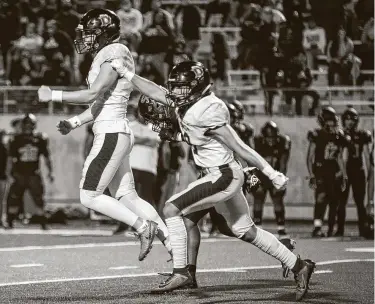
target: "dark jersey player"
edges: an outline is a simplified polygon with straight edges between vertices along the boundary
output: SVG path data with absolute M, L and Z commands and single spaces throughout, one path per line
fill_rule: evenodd
M 348 160 L 346 165 L 348 177 L 348 187 L 345 189 L 343 199 L 340 203 L 338 210 L 338 225 L 336 235 L 339 236 L 344 236 L 344 231 L 346 208 L 350 187 L 352 187 L 353 197 L 357 208 L 358 216 L 358 220 L 359 236 L 365 236 L 366 232 L 366 211 L 365 207 L 366 177 L 365 171 L 368 172 L 369 166 L 369 156 L 371 148 L 372 136 L 370 131 L 361 129 L 358 128 L 359 118 L 358 112 L 353 108 L 348 108 L 342 115 L 341 119 L 343 129 L 346 135 L 350 137 L 350 140 L 348 148 Z
M 22 200 L 25 190 L 28 189 L 33 199 L 37 209 L 36 216 L 41 225 L 42 229 L 46 229 L 47 220 L 44 214 L 44 207 L 45 203 L 43 198 L 44 188 L 40 170 L 40 157 L 44 156 L 48 170 L 48 176 L 51 182 L 53 181 L 52 168 L 48 144 L 48 137 L 43 133 L 38 133 L 34 131 L 36 126 L 36 117 L 32 114 L 27 114 L 22 118 L 21 125 L 21 133 L 15 135 L 9 144 L 9 159 L 10 165 L 9 167 L 11 171 L 9 175 L 13 178 L 10 187 L 7 202 L 7 223 L 9 228 L 13 228 L 13 223 L 19 212 L 19 208 L 22 208 Z
M 315 129 L 308 132 L 309 148 L 308 147 L 307 165 L 310 176 L 310 187 L 315 190 L 314 227 L 312 237 L 324 237 L 325 235 L 321 230 L 327 205 L 329 205 L 328 228 L 328 236 L 332 236 L 336 218 L 338 205 L 347 184 L 347 176 L 343 153 L 348 144 L 350 139 L 338 127 L 338 118 L 335 111 L 332 107 L 324 107 L 318 115 L 318 122 L 321 128 Z
M 260 135 L 254 137 L 255 150 L 272 166 L 284 174 L 286 174 L 291 147 L 291 142 L 289 136 L 281 134 L 276 123 L 272 121 L 267 121 L 262 128 Z M 268 190 L 274 205 L 274 209 L 278 230 L 279 237 L 281 238 L 286 236 L 285 225 L 285 215 L 284 198 L 286 191 L 284 190 L 277 190 L 264 178 L 259 188 L 253 193 L 254 199 L 254 221 L 257 226 L 262 225 L 263 207 Z

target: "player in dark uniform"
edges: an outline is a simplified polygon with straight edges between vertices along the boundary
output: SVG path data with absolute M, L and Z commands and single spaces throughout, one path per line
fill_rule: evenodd
M 348 108 L 342 115 L 342 124 L 345 134 L 349 136 L 350 140 L 348 150 L 348 160 L 346 166 L 348 177 L 348 185 L 343 193 L 344 195 L 341 201 L 338 209 L 337 228 L 336 236 L 344 236 L 344 230 L 346 211 L 346 206 L 348 199 L 350 186 L 352 187 L 353 197 L 357 207 L 359 235 L 361 236 L 365 236 L 366 219 L 366 211 L 364 202 L 366 189 L 366 177 L 365 171 L 368 171 L 369 163 L 370 146 L 372 141 L 372 136 L 370 131 L 364 130 L 358 128 L 359 118 L 357 111 L 353 108 Z M 368 170 L 364 170 L 366 166 Z
M 291 144 L 290 138 L 286 135 L 281 134 L 276 123 L 272 121 L 267 121 L 261 130 L 261 134 L 254 137 L 255 150 L 273 167 L 284 174 L 286 174 L 289 157 L 290 156 Z M 285 216 L 284 197 L 287 190 L 277 190 L 264 178 L 260 187 L 253 193 L 254 199 L 254 221 L 257 226 L 263 225 L 262 224 L 263 207 L 268 190 L 274 205 L 274 209 L 278 230 L 279 237 L 281 238 L 286 236 L 285 225 Z
M 344 162 L 343 151 L 348 145 L 350 139 L 338 127 L 338 118 L 335 111 L 332 107 L 324 107 L 318 116 L 318 122 L 321 128 L 312 130 L 308 132 L 309 145 L 307 159 L 307 165 L 310 176 L 310 187 L 315 190 L 314 227 L 312 234 L 313 237 L 324 237 L 325 235 L 321 230 L 327 205 L 329 205 L 328 230 L 328 236 L 332 236 L 336 218 L 339 202 L 342 197 L 342 191 L 344 191 L 347 183 L 346 167 Z
M 230 120 L 231 126 L 236 132 L 244 143 L 245 143 L 251 147 L 254 147 L 253 142 L 254 130 L 253 126 L 249 123 L 244 121 L 244 109 L 242 103 L 236 100 L 235 100 L 228 104 L 227 105 L 230 115 Z
M 42 229 L 47 229 L 47 219 L 44 213 L 44 208 L 45 202 L 43 198 L 44 188 L 40 170 L 40 156 L 43 155 L 49 172 L 48 177 L 51 182 L 53 181 L 52 167 L 48 145 L 48 137 L 43 133 L 38 133 L 34 131 L 36 126 L 36 117 L 32 114 L 26 114 L 21 120 L 22 131 L 20 134 L 16 134 L 9 144 L 9 156 L 11 163 L 11 171 L 9 175 L 13 178 L 10 187 L 7 202 L 7 224 L 8 228 L 13 228 L 13 223 L 18 214 L 19 208 L 21 208 L 22 200 L 25 190 L 28 189 L 32 197 L 37 208 L 36 215 L 38 221 L 41 225 Z

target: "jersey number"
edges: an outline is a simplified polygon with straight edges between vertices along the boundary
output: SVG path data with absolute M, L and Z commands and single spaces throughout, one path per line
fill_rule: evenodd
M 338 149 L 338 147 L 334 144 L 331 142 L 330 142 L 326 145 L 325 149 L 324 158 L 326 160 L 332 160 L 336 159 L 336 153 Z
M 23 162 L 34 162 L 38 161 L 38 149 L 35 147 L 30 145 L 26 145 L 26 146 L 19 149 L 20 156 L 20 160 Z

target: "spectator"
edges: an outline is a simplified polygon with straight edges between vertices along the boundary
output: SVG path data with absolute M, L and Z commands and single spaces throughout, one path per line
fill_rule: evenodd
M 362 33 L 361 40 L 360 57 L 362 61 L 362 70 L 374 70 L 374 19 L 372 16 L 365 25 Z M 373 75 L 365 75 L 361 74 L 358 80 L 358 85 L 363 85 L 364 81 L 368 79 L 373 81 L 374 77 Z
M 312 82 L 312 78 L 310 70 L 306 63 L 306 57 L 303 51 L 298 51 L 295 56 L 286 67 L 285 75 L 286 77 L 286 86 L 290 88 L 290 89 L 294 88 L 297 90 L 289 90 L 285 91 L 285 99 L 290 113 L 293 98 L 295 101 L 295 112 L 298 116 L 302 115 L 302 101 L 304 96 L 310 96 L 314 99 L 311 107 L 309 110 L 309 116 L 315 116 L 315 112 L 319 104 L 319 94 L 314 90 L 308 89 Z
M 26 25 L 30 23 L 31 23 L 35 24 L 36 28 L 36 33 L 41 36 L 44 30 L 44 11 L 43 7 L 44 1 L 40 0 L 25 0 L 27 1 L 23 1 L 20 3 L 21 13 L 21 22 Z
M 74 51 L 73 42 L 67 33 L 58 29 L 57 26 L 57 22 L 54 20 L 49 20 L 46 24 L 46 30 L 43 36 L 44 40 L 44 46 L 43 44 L 44 53 L 47 59 L 47 60 L 51 60 L 55 53 L 60 53 L 64 56 L 64 60 L 70 68 L 73 68 L 73 63 Z
M 141 12 L 133 7 L 133 4 L 131 0 L 121 0 L 121 8 L 116 12 L 120 20 L 120 42 L 124 43 L 133 52 L 137 52 L 141 40 L 141 36 L 140 32 L 142 28 L 143 24 L 143 18 Z
M 25 27 L 24 34 L 17 40 L 14 43 L 19 49 L 27 51 L 33 54 L 41 54 L 42 52 L 43 42 L 44 42 L 42 37 L 36 32 L 36 27 L 34 23 L 29 23 L 25 25 Z
M 164 62 L 167 51 L 172 47 L 175 37 L 175 32 L 173 19 L 172 15 L 165 10 L 161 8 L 161 0 L 152 0 L 152 11 L 148 12 L 144 15 L 144 23 L 142 31 L 142 41 L 138 52 L 146 57 L 150 58 L 145 60 L 150 63 L 159 73 L 162 79 L 162 83 L 164 83 L 166 78 L 164 74 Z
M 260 30 L 262 25 L 261 12 L 261 7 L 258 5 L 250 4 L 250 9 L 248 9 L 248 13 L 244 15 L 240 21 L 241 30 L 240 35 L 241 35 L 241 39 L 237 47 L 238 56 L 235 64 L 237 69 L 247 69 L 251 66 L 255 66 L 256 56 L 258 54 L 260 35 Z
M 340 78 L 340 83 L 344 85 L 352 85 L 353 83 L 352 71 L 353 65 L 355 59 L 353 54 L 354 46 L 353 42 L 346 34 L 345 30 L 342 28 L 338 30 L 336 37 L 328 43 L 327 52 L 327 59 L 329 63 L 328 74 L 328 85 L 333 86 L 335 82 L 334 79 L 336 74 L 338 74 Z
M 227 81 L 227 71 L 231 69 L 229 47 L 226 40 L 226 34 L 219 32 L 217 32 L 212 34 L 211 44 L 212 54 L 210 63 L 210 73 L 212 78 L 215 82 L 217 87 L 218 87 Z
M 0 32 L 0 43 L 2 55 L 4 69 L 7 70 L 9 69 L 7 65 L 7 56 L 8 52 L 11 48 L 12 41 L 16 40 L 18 37 L 20 29 L 20 14 L 18 6 L 14 2 L 14 0 L 2 0 L 0 3 L 0 29 L 2 29 Z
M 325 31 L 322 27 L 318 27 L 314 19 L 311 16 L 308 20 L 308 26 L 303 32 L 303 47 L 305 51 L 307 58 L 307 63 L 309 68 L 316 70 L 318 67 L 318 63 L 317 59 L 318 55 L 324 54 L 326 45 L 326 38 Z
M 291 24 L 286 24 L 285 26 L 281 27 L 279 41 L 279 45 L 280 49 L 283 54 L 285 62 L 289 62 L 292 58 L 294 55 L 296 50 L 298 50 L 302 49 L 302 42 L 299 38 L 294 31 L 292 26 L 289 25 Z
M 355 2 L 358 0 L 344 0 L 342 11 L 342 19 L 341 23 L 343 27 L 347 34 L 347 36 L 354 40 L 356 39 L 360 39 L 360 37 L 358 19 L 356 15 L 355 8 Z
M 58 0 L 44 0 L 46 1 L 43 14 L 45 20 L 44 21 L 46 25 L 47 21 L 54 19 L 58 11 Z
M 72 0 L 61 0 L 61 8 L 57 15 L 55 16 L 55 20 L 56 20 L 58 24 L 58 28 L 62 31 L 67 33 L 73 42 L 75 38 L 76 34 L 75 30 L 79 23 L 80 19 L 80 15 L 73 10 Z
M 201 26 L 201 16 L 199 10 L 197 6 L 192 4 L 190 0 L 184 0 L 181 5 L 177 7 L 175 14 L 175 18 L 177 25 L 178 30 L 177 32 L 182 34 L 184 38 L 186 45 L 186 52 L 194 61 L 196 58 L 196 53 L 199 46 L 200 38 L 200 33 L 199 29 Z
M 227 23 L 230 15 L 231 7 L 230 2 L 227 0 L 212 0 L 207 4 L 206 8 L 206 12 L 205 21 L 204 23 L 206 27 L 215 27 L 219 26 L 224 27 Z

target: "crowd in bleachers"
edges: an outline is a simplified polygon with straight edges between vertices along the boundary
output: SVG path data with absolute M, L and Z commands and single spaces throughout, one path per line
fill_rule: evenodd
M 139 73 L 159 83 L 164 83 L 169 70 L 175 63 L 189 58 L 203 60 L 210 69 L 214 81 L 227 84 L 227 71 L 233 69 L 258 69 L 262 87 L 294 87 L 292 78 L 299 79 L 305 84 L 310 82 L 304 70 L 317 70 L 322 61 L 328 68 L 328 85 L 334 85 L 337 74 L 340 84 L 346 85 L 361 84 L 370 76 L 359 73 L 360 69 L 374 70 L 374 21 L 372 0 L 287 0 L 222 0 L 198 1 L 190 0 L 172 1 L 150 0 L 3 0 L 0 4 L 0 40 L 3 70 L 3 83 L 18 86 L 38 86 L 42 84 L 53 86 L 76 86 L 85 84 L 85 78 L 92 59 L 90 54 L 79 56 L 74 52 L 75 29 L 83 13 L 92 7 L 104 7 L 116 11 L 121 21 L 121 33 L 120 42 L 128 46 L 138 63 Z M 224 30 L 228 28 L 239 28 L 239 36 L 233 49 L 229 43 L 234 32 Z M 223 28 L 212 32 L 207 42 L 201 32 L 201 28 Z M 297 62 L 301 65 L 295 76 L 289 67 Z M 201 46 L 205 43 L 209 43 L 209 53 Z

